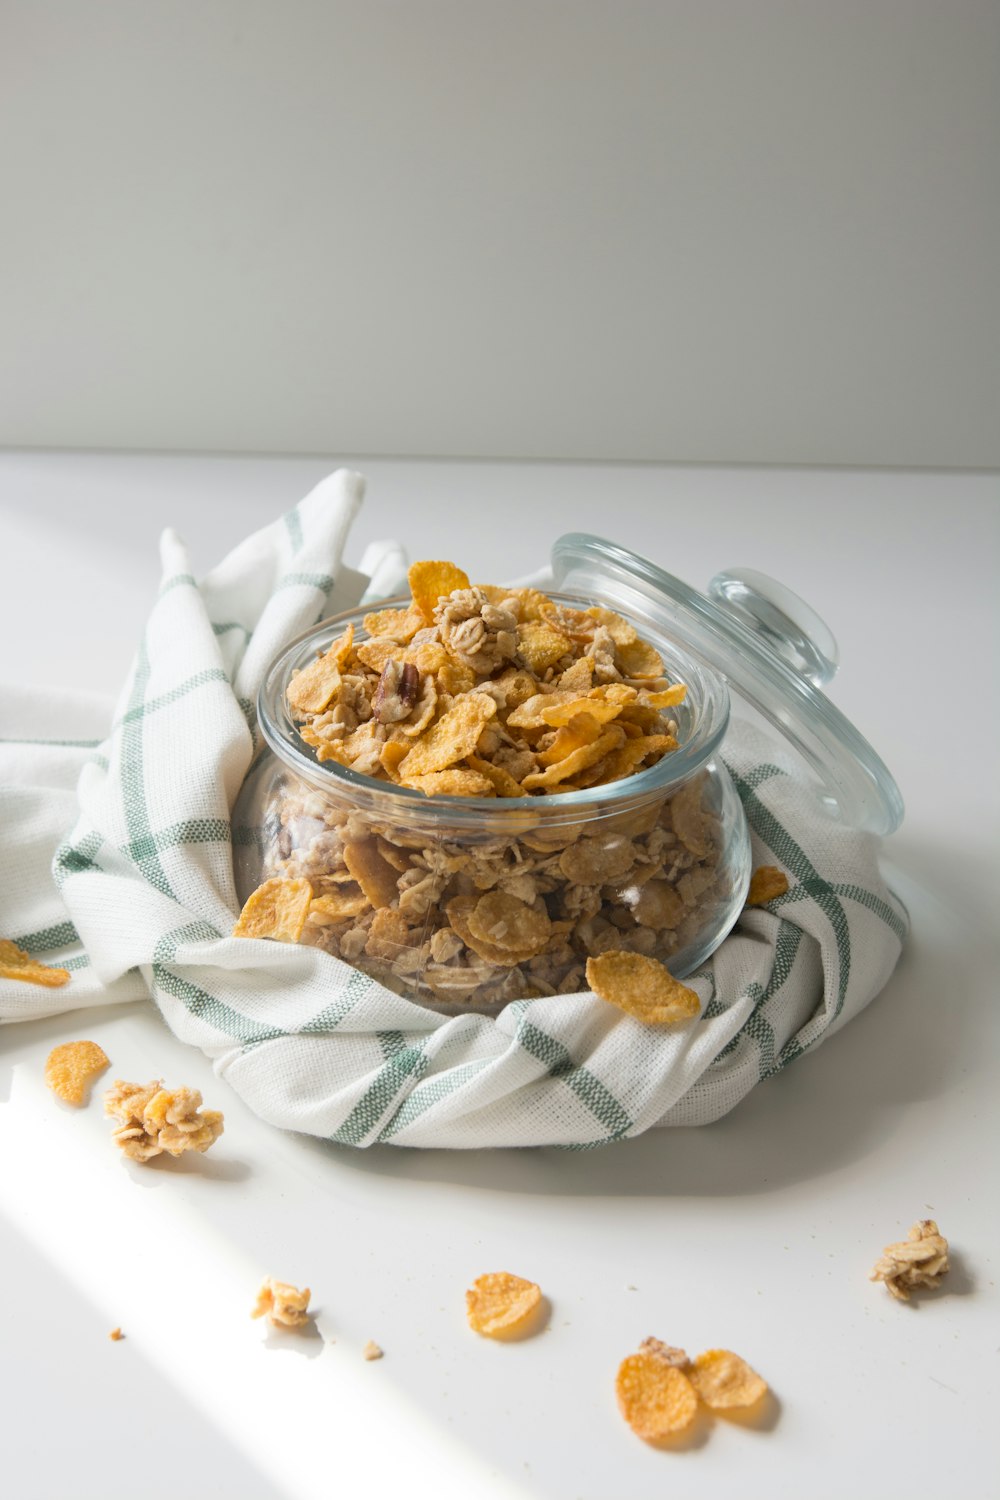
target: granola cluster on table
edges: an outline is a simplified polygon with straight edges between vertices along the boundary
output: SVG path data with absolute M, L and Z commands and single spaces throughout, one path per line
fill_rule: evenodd
M 323 793 L 289 775 L 272 797 L 262 885 L 248 898 L 235 933 L 317 945 L 413 998 L 460 1008 L 491 1009 L 514 999 L 584 990 L 587 958 L 613 951 L 666 958 L 692 939 L 703 924 L 706 903 L 720 898 L 720 831 L 703 773 L 673 792 L 597 816 L 532 816 L 535 799 L 546 798 L 557 815 L 559 793 L 621 781 L 678 748 L 677 723 L 669 711 L 684 701 L 685 685 L 668 682 L 660 655 L 621 617 L 604 608 L 571 609 L 534 590 L 475 586 L 451 563 L 418 563 L 410 570 L 410 606 L 366 615 L 360 640 L 351 625 L 311 664 L 292 676 L 285 693 L 289 712 L 319 762 L 333 761 L 380 782 L 424 792 L 429 804 L 424 814 L 412 802 L 397 816 L 353 806 L 349 787 Z M 497 810 L 471 828 L 431 802 L 440 796 L 494 798 Z

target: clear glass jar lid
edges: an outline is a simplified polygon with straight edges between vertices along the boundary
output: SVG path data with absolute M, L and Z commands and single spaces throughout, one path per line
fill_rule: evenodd
M 660 630 L 725 679 L 747 704 L 766 718 L 797 751 L 818 781 L 822 797 L 838 821 L 879 834 L 890 834 L 903 821 L 903 801 L 893 777 L 874 749 L 823 693 L 820 687 L 835 674 L 838 657 L 836 643 L 829 629 L 804 601 L 765 574 L 738 568 L 715 575 L 704 595 L 637 554 L 599 537 L 574 532 L 557 539 L 551 553 L 556 588 L 593 597 Z

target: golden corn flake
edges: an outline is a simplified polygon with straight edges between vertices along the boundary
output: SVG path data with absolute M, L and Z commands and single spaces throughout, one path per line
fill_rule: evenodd
M 42 964 L 10 940 L 0 938 L 0 979 L 20 980 L 46 987 L 59 987 L 68 982 L 70 975 L 68 970 Z
M 401 762 L 409 752 L 410 746 L 405 740 L 387 740 L 379 754 L 380 763 L 393 780 L 398 780 L 398 769 Z
M 509 798 L 524 797 L 528 794 L 509 772 L 502 767 L 475 756 L 468 756 L 467 761 L 468 767 L 490 781 L 496 796 Z
M 535 675 L 541 675 L 571 650 L 571 642 L 566 636 L 542 620 L 523 622 L 517 626 L 518 647 L 518 657 Z
M 540 1307 L 542 1299 L 541 1290 L 537 1284 L 506 1272 L 480 1275 L 466 1293 L 467 1320 L 472 1330 L 486 1337 L 500 1338 L 524 1330 Z
M 606 756 L 608 752 L 619 747 L 624 739 L 624 732 L 617 726 L 611 725 L 598 739 L 571 752 L 555 764 L 548 767 L 543 771 L 527 775 L 521 784 L 527 789 L 550 789 L 582 770 L 595 764 Z
M 483 728 L 495 716 L 497 707 L 494 699 L 483 693 L 474 693 L 456 702 L 415 744 L 398 768 L 403 780 L 446 769 L 474 753 Z
M 607 629 L 610 636 L 617 646 L 633 645 L 638 639 L 638 635 L 633 626 L 622 617 L 609 609 L 594 606 L 587 609 L 586 615 Z
M 785 894 L 789 889 L 788 877 L 776 867 L 761 866 L 753 872 L 746 899 L 745 906 L 761 906 Z
M 445 770 L 403 778 L 402 785 L 421 791 L 428 796 L 446 795 L 451 796 L 492 797 L 496 795 L 493 781 L 487 776 L 473 769 L 465 768 L 450 768 Z
M 391 608 L 367 614 L 363 620 L 363 628 L 370 637 L 377 638 L 385 637 L 397 644 L 407 644 L 412 638 L 425 624 L 423 616 L 419 610 L 411 606 L 405 610 Z
M 698 858 L 705 858 L 711 851 L 710 839 L 711 825 L 702 807 L 703 776 L 697 776 L 688 781 L 671 799 L 670 806 L 672 824 L 675 832 L 686 848 Z
M 646 736 L 640 734 L 636 737 L 627 739 L 623 745 L 609 756 L 603 780 L 613 782 L 633 773 L 652 755 L 661 756 L 664 752 L 678 748 L 678 743 L 674 737 L 662 735 Z
M 341 680 L 341 668 L 352 650 L 353 636 L 353 625 L 349 624 L 346 630 L 317 660 L 295 674 L 289 683 L 286 694 L 289 705 L 299 713 L 320 713 L 324 711 L 340 688 Z
M 381 674 L 388 661 L 403 659 L 405 648 L 395 641 L 386 637 L 380 637 L 359 644 L 355 653 L 357 660 L 374 672 Z
M 477 901 L 468 918 L 469 929 L 473 936 L 501 950 L 512 950 L 523 956 L 529 956 L 541 952 L 551 936 L 551 923 L 543 902 L 531 906 L 502 891 L 495 890 L 486 893 Z
M 501 947 L 473 933 L 469 925 L 469 919 L 476 903 L 474 897 L 459 896 L 448 902 L 445 910 L 450 927 L 466 947 L 489 964 L 499 967 L 512 968 L 531 957 L 529 953 L 522 953 L 509 947 Z
M 652 708 L 659 709 L 666 707 L 680 705 L 687 697 L 687 688 L 685 684 L 678 683 L 662 690 L 640 689 L 638 695 L 639 702 Z
M 548 767 L 564 759 L 574 751 L 595 742 L 599 738 L 601 731 L 601 724 L 595 716 L 587 712 L 582 712 L 573 716 L 558 730 L 552 743 L 547 749 L 539 752 L 537 757 L 541 765 Z
M 470 580 L 465 572 L 452 563 L 444 561 L 417 561 L 408 569 L 408 578 L 414 605 L 428 625 L 432 623 L 435 609 L 440 599 L 457 590 L 466 590 L 470 588 Z
M 368 932 L 364 951 L 371 957 L 392 960 L 397 957 L 402 949 L 417 946 L 421 935 L 409 926 L 403 914 L 396 907 L 384 907 L 376 911 Z
M 340 883 L 336 890 L 324 893 L 316 897 L 311 901 L 306 922 L 311 926 L 326 926 L 333 925 L 361 914 L 369 909 L 370 901 L 356 882 Z
M 691 1382 L 700 1399 L 713 1410 L 722 1410 L 749 1407 L 761 1399 L 768 1391 L 767 1383 L 741 1357 L 730 1351 L 722 1349 L 711 1349 L 700 1354 L 692 1361 L 689 1372 Z
M 637 638 L 634 642 L 618 647 L 616 655 L 622 673 L 626 678 L 641 679 L 658 679 L 663 676 L 664 668 L 662 658 L 651 644 Z
M 586 982 L 595 994 L 637 1019 L 648 1024 L 671 1024 L 697 1017 L 700 1013 L 700 1003 L 698 995 L 673 977 L 659 960 L 634 952 L 610 950 L 586 960 Z
M 69 1104 L 79 1106 L 86 1102 L 90 1084 L 109 1064 L 109 1060 L 101 1047 L 92 1041 L 78 1041 L 57 1046 L 50 1053 L 45 1064 L 45 1082 L 60 1099 Z
M 355 879 L 370 903 L 376 909 L 389 906 L 397 895 L 398 872 L 381 856 L 375 838 L 344 844 L 343 857 L 345 866 Z
M 616 1394 L 619 1407 L 625 1420 L 637 1435 L 647 1441 L 663 1440 L 689 1427 L 697 1413 L 697 1396 L 688 1375 L 680 1368 L 653 1349 L 647 1348 L 629 1356 L 619 1366 L 616 1379 Z
M 273 878 L 264 883 L 249 897 L 233 930 L 233 937 L 252 938 L 265 938 L 285 942 L 298 942 L 306 922 L 313 898 L 312 886 L 308 880 Z

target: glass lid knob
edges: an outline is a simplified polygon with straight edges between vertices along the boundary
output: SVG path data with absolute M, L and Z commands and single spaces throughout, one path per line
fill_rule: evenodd
M 776 580 L 758 571 L 741 568 L 720 572 L 710 582 L 707 593 L 723 609 L 756 637 L 762 645 L 779 657 L 795 672 L 818 687 L 833 679 L 839 663 L 838 645 L 830 629 L 808 604 Z

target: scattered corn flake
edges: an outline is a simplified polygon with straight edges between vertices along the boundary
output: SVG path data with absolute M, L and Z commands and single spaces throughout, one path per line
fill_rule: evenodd
M 786 893 L 789 889 L 789 881 L 786 875 L 776 867 L 762 866 L 753 871 L 745 903 L 746 906 L 761 906 Z
M 415 744 L 399 767 L 400 776 L 406 779 L 446 769 L 475 752 L 480 735 L 487 722 L 495 716 L 497 706 L 495 700 L 485 693 L 473 693 L 456 702 Z
M 377 909 L 389 906 L 396 897 L 399 874 L 381 855 L 376 841 L 373 837 L 352 843 L 345 843 L 343 847 L 343 861 L 348 871 L 352 874 L 372 906 Z
M 697 1411 L 697 1396 L 690 1380 L 685 1372 L 656 1351 L 647 1348 L 625 1358 L 620 1364 L 616 1379 L 616 1394 L 619 1407 L 627 1423 L 637 1435 L 647 1441 L 661 1440 L 686 1429 L 693 1421 Z
M 440 599 L 457 590 L 466 590 L 470 588 L 470 580 L 464 571 L 451 562 L 436 560 L 426 560 L 413 563 L 407 573 L 414 605 L 427 625 L 432 623 L 435 609 Z
M 58 1045 L 49 1053 L 45 1066 L 45 1080 L 50 1089 L 63 1101 L 74 1106 L 81 1106 L 86 1102 L 92 1080 L 109 1066 L 109 1059 L 98 1044 L 85 1040 Z
M 767 1383 L 738 1355 L 726 1349 L 710 1349 L 696 1356 L 690 1365 L 689 1378 L 699 1398 L 714 1411 L 749 1407 L 761 1399 L 768 1391 Z
M 697 994 L 672 976 L 664 964 L 643 954 L 612 949 L 586 959 L 586 978 L 591 989 L 596 995 L 646 1024 L 670 1024 L 698 1017 L 701 1003 Z
M 124 1335 L 120 1327 L 116 1327 L 109 1332 L 108 1336 L 109 1340 L 117 1342 L 124 1340 Z
M 313 897 L 311 882 L 304 879 L 285 879 L 276 877 L 265 882 L 252 893 L 245 904 L 232 933 L 233 937 L 250 938 L 264 938 L 285 942 L 298 942 L 306 922 Z
M 185 1088 L 167 1091 L 159 1080 L 144 1086 L 117 1079 L 104 1096 L 105 1114 L 118 1118 L 119 1126 L 113 1133 L 113 1139 L 127 1157 L 142 1162 L 164 1152 L 176 1157 L 189 1150 L 205 1152 L 224 1131 L 223 1114 L 218 1111 L 201 1110 L 202 1096 L 199 1091 Z
M 250 1314 L 252 1319 L 266 1315 L 271 1326 L 295 1328 L 303 1326 L 311 1320 L 308 1305 L 311 1293 L 309 1288 L 299 1289 L 293 1285 L 267 1276 L 258 1291 L 256 1303 Z
M 403 785 L 420 791 L 429 796 L 441 795 L 471 797 L 492 797 L 496 795 L 494 784 L 491 778 L 473 769 L 463 768 L 450 768 L 445 770 L 402 778 Z
M 68 970 L 43 964 L 21 949 L 12 940 L 0 939 L 0 978 L 18 980 L 47 987 L 59 987 L 68 982 L 70 975 Z
M 506 1272 L 484 1274 L 477 1278 L 466 1294 L 467 1319 L 471 1329 L 484 1336 L 500 1338 L 523 1329 L 541 1305 L 542 1296 L 540 1288 L 537 1284 Z
M 518 642 L 517 651 L 519 659 L 537 676 L 553 666 L 572 649 L 570 640 L 561 632 L 542 620 L 530 620 L 518 624 L 517 631 Z
M 374 1361 L 382 1358 L 384 1353 L 381 1347 L 374 1340 L 368 1340 L 362 1350 L 362 1356 L 367 1361 Z
M 911 1226 L 906 1240 L 887 1245 L 870 1274 L 870 1280 L 883 1282 L 890 1293 L 896 1300 L 909 1301 L 912 1290 L 919 1288 L 936 1288 L 949 1269 L 948 1242 L 940 1233 L 936 1221 L 922 1219 Z

